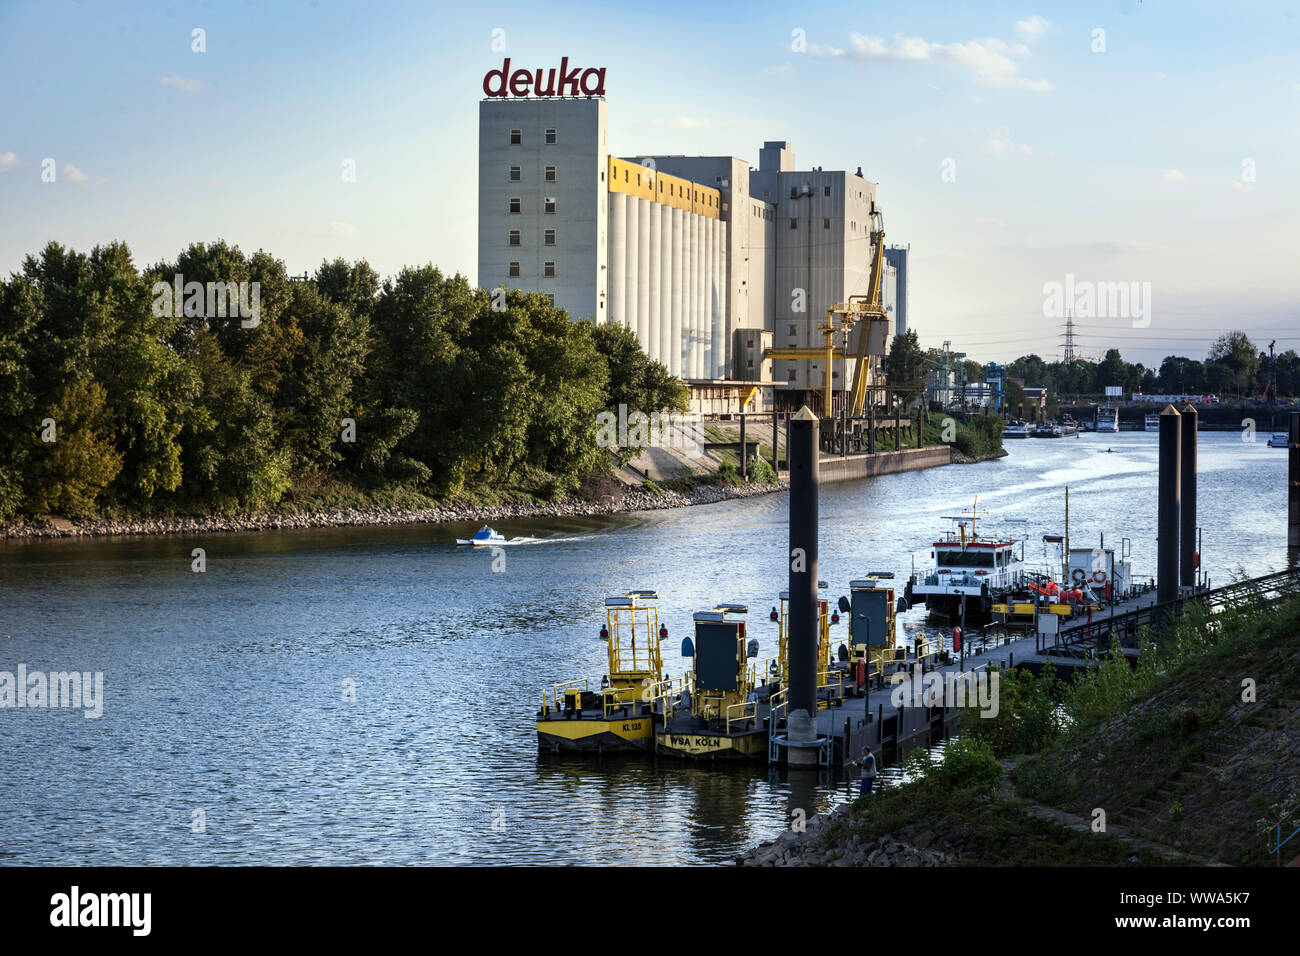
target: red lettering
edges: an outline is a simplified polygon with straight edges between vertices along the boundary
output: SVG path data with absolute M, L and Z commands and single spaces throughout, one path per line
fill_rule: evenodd
M 485 76 L 483 82 L 483 90 L 486 97 L 507 97 L 507 78 L 510 65 L 510 58 L 505 58 L 501 69 L 489 71 Z M 500 87 L 495 91 L 489 86 L 493 77 L 500 77 Z
M 538 96 L 542 97 L 557 96 L 604 96 L 606 68 L 593 68 L 569 67 L 569 57 L 562 57 L 559 69 L 529 71 L 522 69 L 511 72 L 511 59 L 507 57 L 503 61 L 501 68 L 488 71 L 484 77 L 482 86 L 484 95 L 493 98 Z
M 511 76 L 510 83 L 510 92 L 516 96 L 527 96 L 532 82 L 532 74 L 525 70 L 518 70 Z
M 568 65 L 568 57 L 563 57 L 561 63 L 559 72 L 560 74 L 558 94 L 562 96 L 566 95 L 579 96 L 579 72 L 580 68 L 575 67 L 572 71 L 565 72 Z M 571 86 L 572 93 L 566 94 L 566 87 Z
M 596 95 L 604 95 L 605 90 L 604 87 L 606 68 L 589 68 L 582 74 L 581 81 L 581 87 L 582 93 L 589 96 Z M 594 87 L 588 88 L 587 78 L 594 75 L 599 82 Z

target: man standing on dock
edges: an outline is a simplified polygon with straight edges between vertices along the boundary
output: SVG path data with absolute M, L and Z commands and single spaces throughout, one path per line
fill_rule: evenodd
M 859 797 L 871 795 L 876 774 L 876 761 L 869 746 L 863 746 L 862 758 L 852 763 L 861 768 L 860 791 Z

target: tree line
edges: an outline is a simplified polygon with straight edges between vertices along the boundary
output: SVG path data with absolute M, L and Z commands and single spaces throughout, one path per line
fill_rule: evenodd
M 1259 348 L 1244 332 L 1232 331 L 1219 336 L 1202 359 L 1170 354 L 1155 368 L 1124 361 L 1118 348 L 1109 349 L 1098 363 L 1082 359 L 1047 362 L 1034 353 L 1020 357 L 1007 364 L 1006 378 L 1022 380 L 1027 387 L 1047 387 L 1051 397 L 1087 399 L 1103 397 L 1107 386 L 1119 386 L 1126 397 L 1135 391 L 1150 394 L 1216 394 L 1222 398 L 1274 400 L 1292 398 L 1300 394 L 1300 357 L 1293 348 L 1278 353 L 1271 359 L 1268 350 Z M 893 338 L 886 366 L 891 381 L 914 383 L 945 360 L 943 353 L 936 349 L 922 349 L 914 329 Z M 969 359 L 962 364 L 967 383 L 983 380 L 983 368 Z
M 248 512 L 270 509 L 296 488 L 338 484 L 361 491 L 399 487 L 447 500 L 468 489 L 510 486 L 542 498 L 569 494 L 588 475 L 609 469 L 609 455 L 596 443 L 597 412 L 620 405 L 648 411 L 685 409 L 685 390 L 662 365 L 650 361 L 626 328 L 572 321 L 541 294 L 481 290 L 430 265 L 406 268 L 383 281 L 365 260 L 324 262 L 307 281 L 291 281 L 283 262 L 262 250 L 250 255 L 220 241 L 192 244 L 173 260 L 138 269 L 125 243 L 113 242 L 83 255 L 52 242 L 0 285 L 0 522 L 25 514 L 93 515 Z M 210 283 L 254 285 L 256 311 L 210 307 L 212 296 L 187 291 L 211 289 Z

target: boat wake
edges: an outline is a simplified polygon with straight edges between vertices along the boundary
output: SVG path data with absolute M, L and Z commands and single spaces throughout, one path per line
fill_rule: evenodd
M 518 536 L 502 541 L 494 542 L 490 545 L 479 545 L 483 547 L 521 546 L 526 545 L 568 543 L 588 540 L 598 536 L 594 535 L 579 535 L 577 536 L 541 537 L 527 536 Z M 474 543 L 471 539 L 456 539 L 458 545 L 469 545 Z

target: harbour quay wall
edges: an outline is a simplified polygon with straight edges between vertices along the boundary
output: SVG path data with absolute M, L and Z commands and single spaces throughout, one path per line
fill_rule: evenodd
M 952 452 L 949 445 L 877 452 L 873 454 L 850 455 L 845 457 L 824 457 L 819 463 L 820 482 L 827 483 L 918 470 L 950 464 Z

